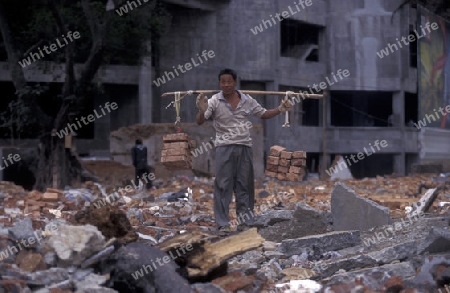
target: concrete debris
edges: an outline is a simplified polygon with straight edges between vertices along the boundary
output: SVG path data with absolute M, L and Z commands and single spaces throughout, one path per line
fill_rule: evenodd
M 431 227 L 429 234 L 425 240 L 419 245 L 418 251 L 420 254 L 429 253 L 437 253 L 450 252 L 450 231 L 440 228 L 435 227 Z
M 309 251 L 311 250 L 315 253 L 322 254 L 329 251 L 334 251 L 342 249 L 348 247 L 359 245 L 361 242 L 360 235 L 359 231 L 349 231 L 341 232 L 337 231 L 324 234 L 315 235 L 294 239 L 288 239 L 283 241 L 276 251 L 283 253 L 290 256 L 300 254 L 305 251 Z
M 426 292 L 444 292 L 450 283 L 450 243 L 449 228 L 450 210 L 445 192 L 433 178 L 426 175 L 401 178 L 387 176 L 360 180 L 350 179 L 337 183 L 313 178 L 306 182 L 282 182 L 272 179 L 256 184 L 255 213 L 254 228 L 241 233 L 236 232 L 235 202 L 231 203 L 230 221 L 232 232 L 226 235 L 218 234 L 214 223 L 213 204 L 214 179 L 183 175 L 169 178 L 159 177 L 155 181 L 156 190 L 133 187 L 130 181 L 135 171 L 116 163 L 89 162 L 89 167 L 95 169 L 98 176 L 104 168 L 105 179 L 102 183 L 86 182 L 63 190 L 48 188 L 45 192 L 27 191 L 9 182 L 0 182 L 0 292 L 257 292 L 397 292 L 417 289 Z M 421 207 L 426 207 L 427 214 L 415 219 L 405 219 L 405 208 L 420 200 L 423 187 L 436 190 Z
M 356 192 L 344 184 L 339 182 L 335 186 L 331 198 L 331 209 L 333 217 L 333 226 L 335 230 L 345 231 L 346 230 L 364 230 L 378 226 L 386 225 L 391 223 L 389 209 L 378 204 L 372 201 L 359 196 Z

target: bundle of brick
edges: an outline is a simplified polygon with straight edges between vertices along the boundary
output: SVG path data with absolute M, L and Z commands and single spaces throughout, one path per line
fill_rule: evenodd
M 306 173 L 306 151 L 288 151 L 283 147 L 275 145 L 270 148 L 270 153 L 267 159 L 266 166 L 265 175 L 269 177 L 277 178 L 278 180 L 287 181 L 302 181 Z
M 168 134 L 163 136 L 163 147 L 161 157 L 161 161 L 164 166 L 169 170 L 192 169 L 192 158 L 191 151 L 195 146 L 195 141 L 193 140 L 189 141 L 187 133 L 176 133 L 172 134 Z

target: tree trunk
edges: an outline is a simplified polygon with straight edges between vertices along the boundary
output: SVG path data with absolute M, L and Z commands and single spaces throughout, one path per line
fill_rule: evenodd
M 66 70 L 65 82 L 62 91 L 64 98 L 62 105 L 54 119 L 45 114 L 35 101 L 35 96 L 28 93 L 26 89 L 27 83 L 24 76 L 23 69 L 18 63 L 21 55 L 14 43 L 8 23 L 6 10 L 0 0 L 0 28 L 12 73 L 12 79 L 19 97 L 23 99 L 39 119 L 40 125 L 43 130 L 39 139 L 38 149 L 39 153 L 38 166 L 35 176 L 36 180 L 34 188 L 43 192 L 49 186 L 63 188 L 67 185 L 71 185 L 74 180 L 87 179 L 92 179 L 83 168 L 76 153 L 69 148 L 65 149 L 65 140 L 57 136 L 55 131 L 64 129 L 69 121 L 69 113 L 78 113 L 86 92 L 87 85 L 92 81 L 102 62 L 106 31 L 113 13 L 106 13 L 101 20 L 94 11 L 89 0 L 82 0 L 81 4 L 84 14 L 91 29 L 92 39 L 92 46 L 90 54 L 85 63 L 78 82 L 75 80 L 73 56 L 73 46 L 67 45 L 65 51 L 66 60 L 65 64 Z M 55 1 L 49 0 L 47 5 L 55 20 L 61 34 L 67 34 L 67 27 Z

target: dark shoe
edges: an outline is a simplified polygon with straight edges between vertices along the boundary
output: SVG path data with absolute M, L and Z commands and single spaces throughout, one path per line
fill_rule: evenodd
M 251 228 L 247 225 L 243 224 L 237 226 L 237 231 L 240 232 L 246 231 L 250 229 Z
M 221 232 L 225 232 L 226 233 L 231 232 L 231 230 L 229 226 L 222 226 L 217 229 Z

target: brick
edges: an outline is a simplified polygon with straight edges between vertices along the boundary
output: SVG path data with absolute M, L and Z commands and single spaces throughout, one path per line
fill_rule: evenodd
M 306 151 L 294 151 L 292 154 L 292 158 L 295 159 L 306 159 Z
M 289 169 L 290 165 L 290 160 L 288 159 L 281 158 L 279 161 L 279 165 L 281 166 L 288 167 Z
M 275 178 L 277 174 L 275 172 L 267 171 L 266 169 L 265 174 L 268 178 L 269 177 Z
M 55 193 L 56 193 L 62 196 L 64 193 L 63 191 L 58 189 L 52 188 L 48 188 L 47 187 L 46 192 Z
M 187 142 L 188 140 L 188 134 L 186 133 L 174 133 L 170 134 L 167 134 L 163 136 L 163 142 Z
M 270 148 L 270 156 L 272 156 L 279 157 L 281 153 L 281 151 L 287 150 L 286 149 L 286 148 L 279 146 L 275 145 Z
M 293 173 L 288 173 L 286 174 L 287 180 L 292 181 L 300 181 L 300 177 L 299 174 Z
M 189 146 L 188 142 L 172 142 L 170 143 L 164 143 L 163 145 L 163 149 L 180 149 L 180 148 L 184 149 L 188 149 L 189 147 Z
M 279 163 L 279 158 L 277 157 L 272 156 L 268 156 L 267 160 L 267 164 L 276 165 L 280 164 Z
M 288 173 L 289 169 L 289 168 L 281 166 L 278 166 L 278 173 Z
M 267 164 L 266 166 L 266 170 L 271 172 L 275 172 L 275 174 L 278 170 L 278 165 Z
M 189 140 L 189 143 L 188 144 L 190 148 L 196 148 L 197 142 L 196 144 L 196 140 Z
M 162 150 L 161 155 L 162 157 L 171 156 L 179 156 L 181 155 L 190 156 L 190 154 L 189 150 L 182 148 L 178 149 L 170 149 Z
M 292 159 L 291 162 L 291 166 L 306 166 L 306 159 Z
M 287 178 L 285 173 L 277 173 L 276 177 L 277 179 L 282 181 L 286 181 Z
M 292 155 L 292 152 L 286 151 L 281 151 L 280 156 L 282 158 L 287 159 L 291 159 Z
M 42 201 L 47 201 L 54 202 L 59 201 L 59 197 L 58 193 L 45 192 L 42 197 Z
M 290 166 L 289 171 L 289 173 L 293 173 L 298 174 L 300 173 L 301 167 L 295 166 Z

